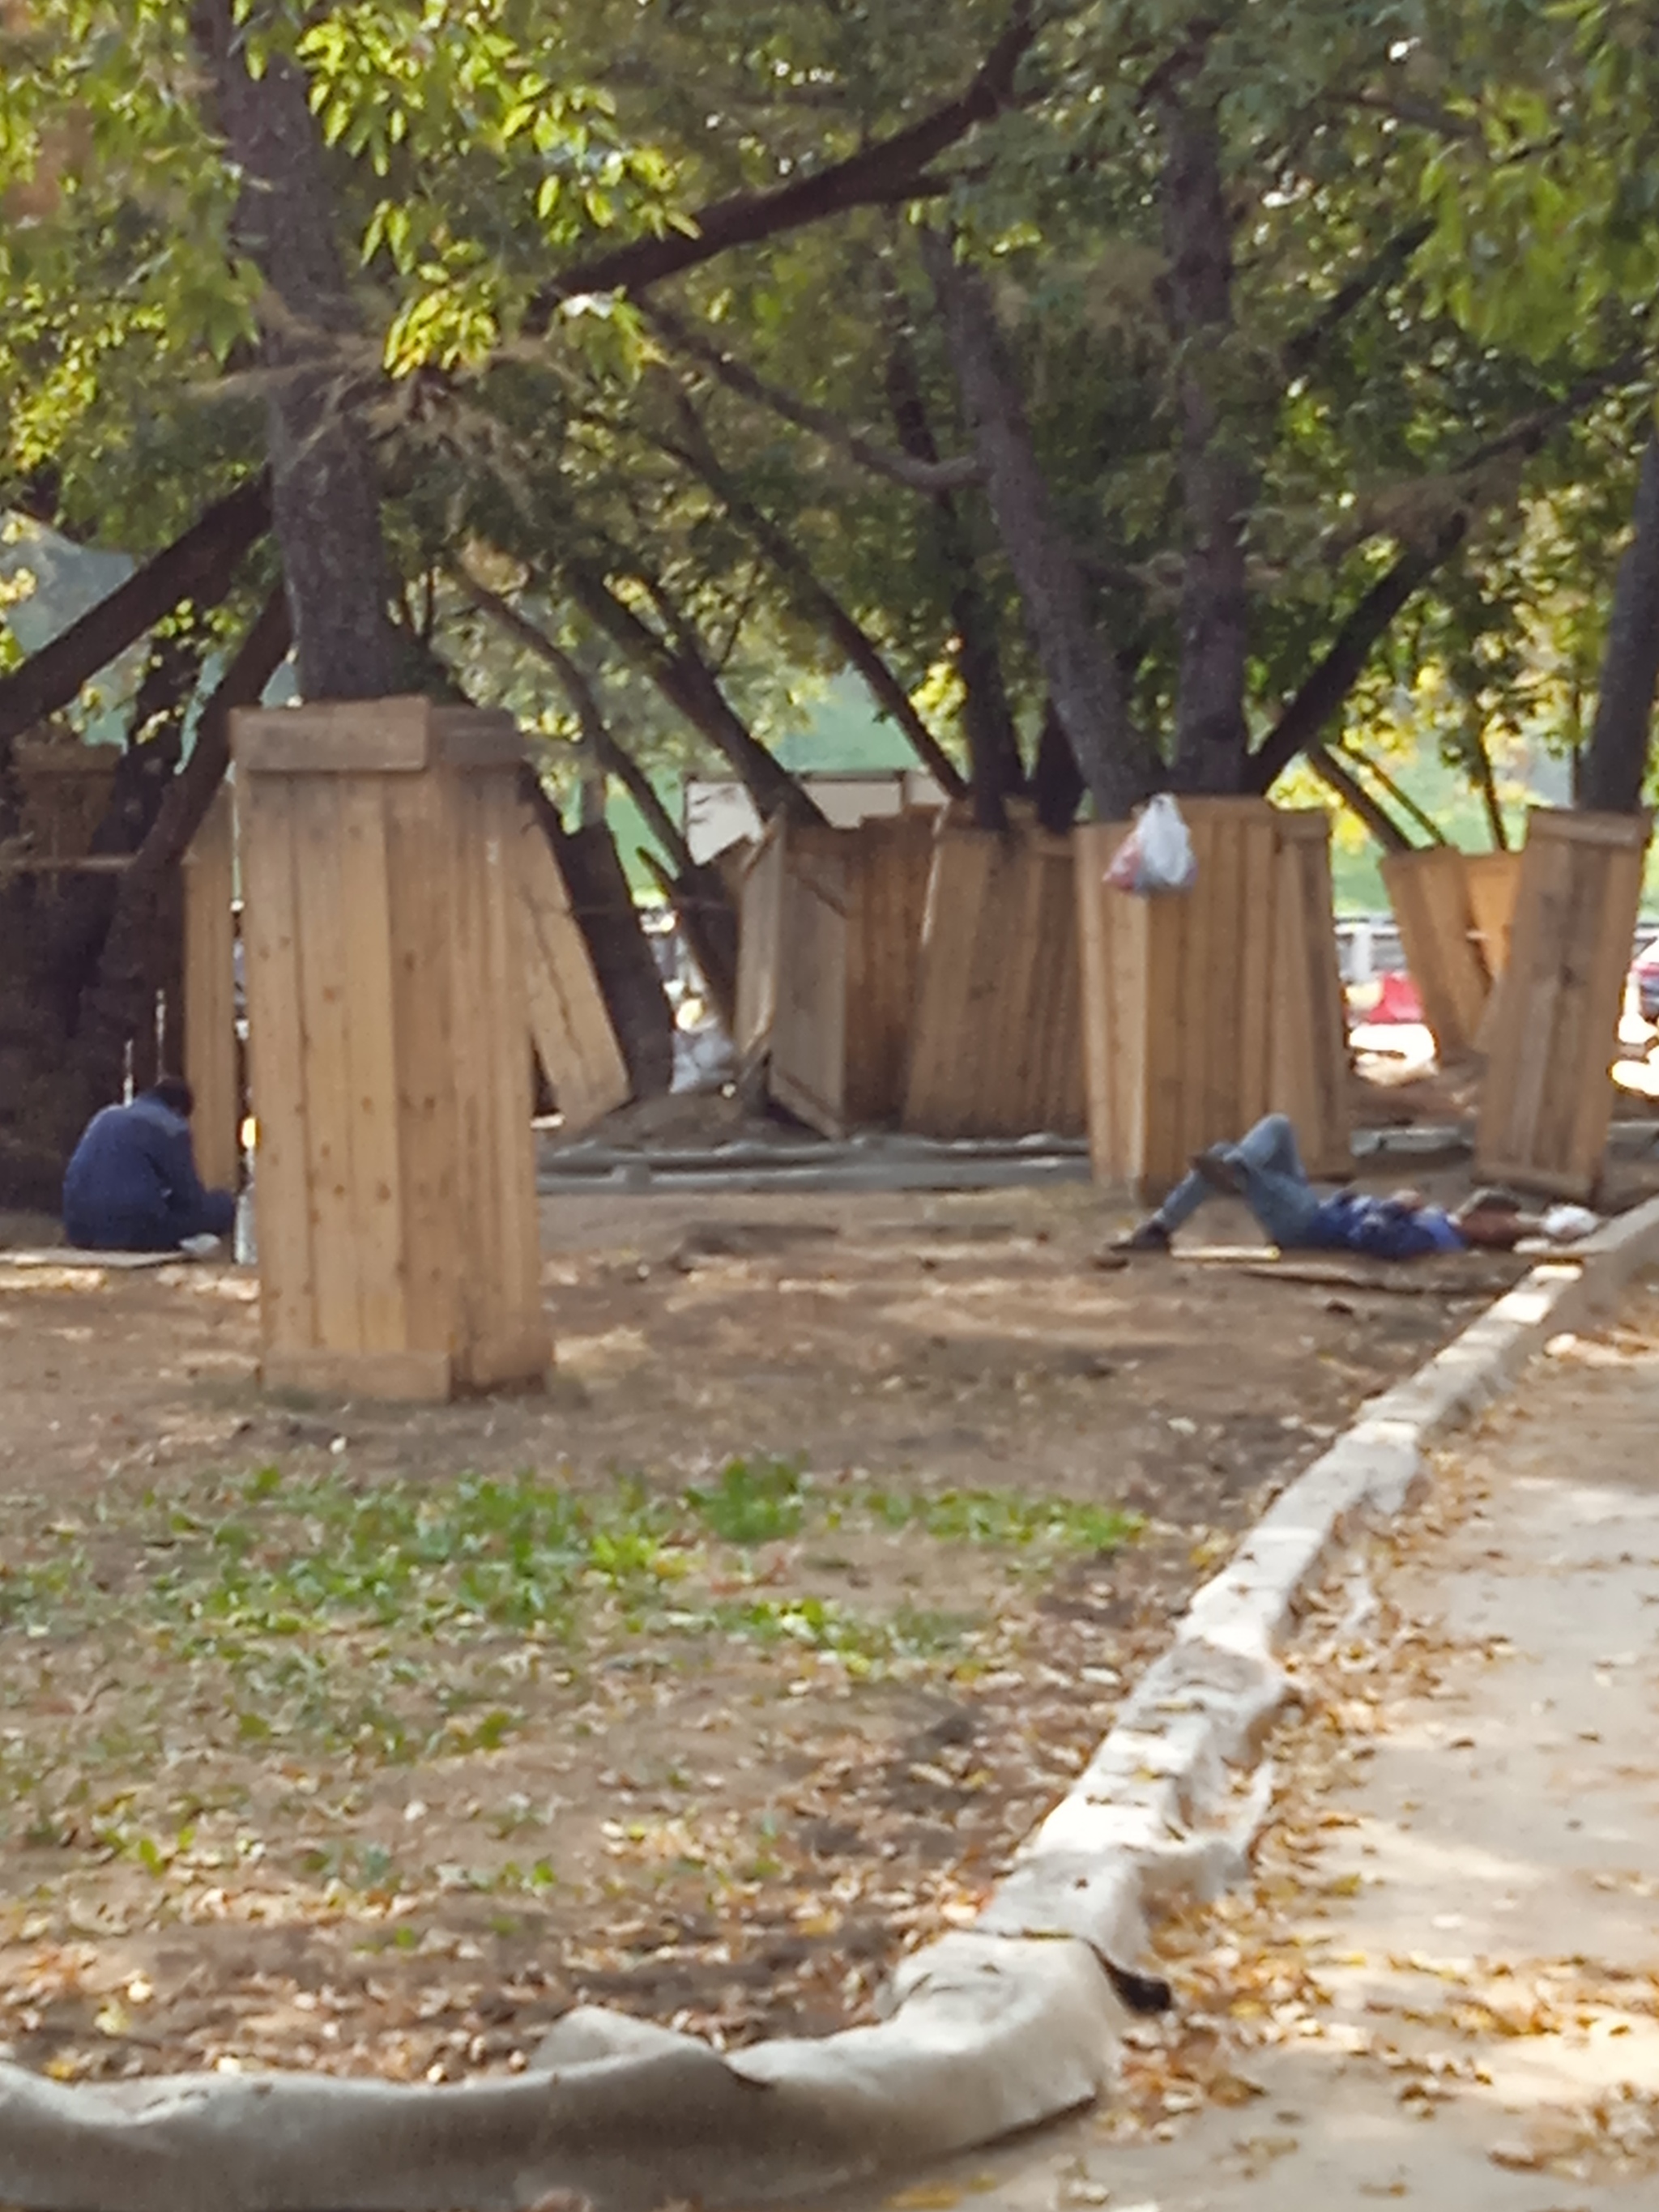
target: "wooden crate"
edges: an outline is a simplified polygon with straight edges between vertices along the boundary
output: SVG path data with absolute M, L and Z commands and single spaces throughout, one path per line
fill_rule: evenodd
M 943 1139 L 1082 1133 L 1085 1125 L 1076 897 L 1072 844 L 1020 820 L 1006 836 L 983 831 L 952 817 L 937 831 L 922 932 L 902 1124 L 908 1132 Z
M 1083 983 L 1085 1059 L 1091 1156 L 1097 1177 L 1151 1203 L 1182 1176 L 1193 1152 L 1218 1141 L 1235 1140 L 1267 1111 L 1285 1111 L 1297 1124 L 1305 1164 L 1312 1175 L 1343 1173 L 1350 1165 L 1346 1027 L 1337 969 L 1326 813 L 1281 811 L 1257 799 L 1194 799 L 1182 802 L 1198 870 L 1189 892 L 1142 897 L 1109 889 L 1103 876 L 1128 825 L 1087 825 L 1074 833 Z
M 1510 957 L 1494 1018 L 1479 1115 L 1475 1165 L 1481 1178 L 1578 1201 L 1591 1199 L 1600 1176 L 1614 1101 L 1611 1073 L 1651 827 L 1650 817 L 1538 810 L 1530 817 L 1512 927 Z
M 234 827 L 234 801 L 229 787 L 221 787 L 186 855 L 184 865 L 184 1073 L 195 1096 L 191 1136 L 199 1174 L 210 1188 L 235 1188 L 239 1179 L 240 1103 L 235 1020 Z
M 550 1352 L 541 1297 L 515 783 L 521 748 L 510 719 L 404 698 L 237 714 L 233 723 L 240 817 L 253 1106 L 258 1125 L 258 1233 L 264 1378 L 267 1387 L 382 1398 L 442 1400 L 465 1389 L 540 1381 Z
M 1415 985 L 1441 1060 L 1443 1064 L 1474 1049 L 1492 983 L 1477 929 L 1466 855 L 1456 848 L 1443 845 L 1386 857 L 1381 871 L 1399 930 L 1407 969 Z
M 585 935 L 572 909 L 568 891 L 554 853 L 532 810 L 520 807 L 517 842 L 518 888 L 522 902 L 530 1023 L 532 1041 L 567 1135 L 579 1133 L 626 1103 L 632 1094 L 629 1073 L 596 975 Z
M 740 1073 L 750 1081 L 764 1067 L 769 1095 L 808 1125 L 837 1139 L 852 1127 L 892 1120 L 900 1109 L 909 1006 L 913 996 L 933 834 L 928 820 L 914 815 L 868 821 L 848 830 L 774 821 L 749 857 L 742 881 L 736 1042 Z

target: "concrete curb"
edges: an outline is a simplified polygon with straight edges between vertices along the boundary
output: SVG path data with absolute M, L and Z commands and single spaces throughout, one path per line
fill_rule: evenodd
M 0 2203 L 36 2212 L 526 2212 L 560 2189 L 579 2191 L 605 2212 L 643 2212 L 672 2197 L 720 2209 L 799 2200 L 988 2143 L 1091 2102 L 1115 2075 L 1121 2015 L 1100 1961 L 1135 1960 L 1162 1899 L 1215 1891 L 1240 1875 L 1267 1803 L 1267 1777 L 1252 1770 L 1261 1729 L 1284 1698 L 1280 1651 L 1306 1583 L 1360 1516 L 1403 1511 L 1433 1443 L 1485 1406 L 1553 1334 L 1585 1324 L 1659 1255 L 1659 1200 L 1534 1271 L 1412 1378 L 1369 1404 L 1352 1428 L 1281 1495 L 1225 1570 L 1195 1595 L 1169 1653 L 1147 1673 L 1078 1784 L 1030 1840 L 973 1928 L 945 1936 L 904 1961 L 880 2024 L 809 2042 L 784 2039 L 727 2057 L 690 2038 L 593 2008 L 561 2021 L 524 2076 L 446 2089 L 308 2076 L 181 2076 L 108 2088 L 61 2085 L 0 2065 Z

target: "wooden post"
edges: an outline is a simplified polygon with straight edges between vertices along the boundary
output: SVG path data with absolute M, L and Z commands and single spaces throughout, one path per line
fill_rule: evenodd
M 1148 1202 L 1162 1197 L 1184 1173 L 1192 1153 L 1216 1141 L 1235 1140 L 1268 1110 L 1285 1111 L 1295 1121 L 1310 1173 L 1341 1173 L 1349 1164 L 1348 1063 L 1331 899 L 1328 816 L 1321 810 L 1281 811 L 1257 799 L 1195 799 L 1182 802 L 1197 863 L 1191 890 L 1144 897 L 1109 889 L 1103 877 L 1128 825 L 1091 824 L 1074 831 L 1090 1139 L 1096 1177 Z
M 234 926 L 234 812 L 231 790 L 220 787 L 185 858 L 184 996 L 185 1046 L 183 1072 L 196 1097 L 191 1134 L 198 1170 L 208 1188 L 235 1189 L 239 1176 L 240 1106 L 235 1019 Z
M 528 995 L 532 1039 L 567 1135 L 578 1133 L 629 1101 L 632 1092 L 629 1073 L 599 986 L 584 933 L 572 910 L 568 891 L 552 848 L 532 811 L 524 807 L 520 812 L 517 851 L 519 887 L 524 907 Z
M 510 719 L 403 698 L 237 714 L 233 725 L 241 821 L 253 1106 L 258 1126 L 258 1241 L 264 1381 L 266 1387 L 392 1399 L 442 1400 L 463 1389 L 541 1381 L 550 1353 L 541 1295 L 516 788 L 521 748 Z
M 1536 810 L 1531 814 L 1512 927 L 1510 962 L 1494 1013 L 1478 1123 L 1476 1166 L 1481 1178 L 1578 1201 L 1591 1199 L 1599 1178 L 1614 1102 L 1611 1071 L 1641 896 L 1651 817 Z
M 1443 1064 L 1474 1049 L 1492 982 L 1476 928 L 1466 854 L 1454 846 L 1439 846 L 1385 857 L 1381 865 L 1409 972 L 1422 1003 L 1426 1024 L 1433 1034 L 1439 1059 Z

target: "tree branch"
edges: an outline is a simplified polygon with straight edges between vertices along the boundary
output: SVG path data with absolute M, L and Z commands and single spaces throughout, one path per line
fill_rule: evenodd
M 865 468 L 913 490 L 933 495 L 958 489 L 981 479 L 980 462 L 971 455 L 944 461 L 926 462 L 884 447 L 834 412 L 809 403 L 770 383 L 668 311 L 653 306 L 646 311 L 646 320 L 677 349 L 708 368 L 724 386 L 829 442 Z
M 1311 753 L 1321 733 L 1339 713 L 1380 640 L 1415 592 L 1461 546 L 1468 534 L 1468 517 L 1459 514 L 1426 544 L 1408 549 L 1365 595 L 1347 618 L 1322 659 L 1315 666 L 1248 764 L 1248 789 L 1264 795 L 1300 752 Z
M 690 848 L 644 770 L 612 736 L 591 684 L 574 659 L 550 635 L 501 596 L 490 590 L 461 565 L 450 571 L 459 588 L 477 610 L 555 672 L 576 714 L 590 751 L 605 773 L 615 775 L 634 799 L 652 832 L 661 843 L 677 872 L 684 873 L 694 866 Z
M 84 684 L 187 598 L 204 607 L 219 604 L 228 593 L 242 556 L 270 526 L 270 489 L 268 471 L 241 485 L 209 508 L 178 538 L 0 682 L 0 757 L 3 757 L 12 739 L 72 702 Z
M 1305 748 L 1309 766 L 1336 793 L 1389 853 L 1405 853 L 1413 849 L 1407 836 L 1329 749 L 1316 743 Z
M 881 714 L 892 720 L 906 737 L 920 761 L 952 799 L 969 796 L 969 786 L 933 734 L 872 640 L 817 574 L 791 537 L 758 507 L 721 465 L 689 398 L 678 394 L 680 411 L 688 434 L 688 447 L 671 449 L 717 496 L 749 533 L 864 681 Z
M 1433 235 L 1436 225 L 1432 218 L 1425 218 L 1397 233 L 1323 305 L 1312 320 L 1285 343 L 1282 358 L 1286 376 L 1293 378 L 1309 372 L 1332 333 L 1364 301 L 1401 276 L 1422 246 Z
M 742 193 L 713 203 L 694 216 L 695 232 L 643 239 L 568 266 L 532 301 L 523 327 L 532 336 L 544 334 L 562 301 L 574 295 L 627 289 L 635 292 L 697 266 L 734 247 L 757 242 L 854 208 L 900 203 L 937 184 L 924 175 L 930 162 L 1010 104 L 1018 66 L 1036 35 L 1030 0 L 1015 0 L 1009 23 L 964 92 L 908 128 L 877 142 L 817 174 L 769 191 Z

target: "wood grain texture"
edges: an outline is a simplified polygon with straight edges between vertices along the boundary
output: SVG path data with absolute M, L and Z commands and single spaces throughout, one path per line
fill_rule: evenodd
M 1475 1049 L 1492 981 L 1477 932 L 1466 856 L 1455 847 L 1443 846 L 1384 857 L 1380 868 L 1400 934 L 1407 964 L 1443 1063 Z
M 531 1036 L 568 1136 L 579 1133 L 626 1103 L 632 1094 L 629 1073 L 556 856 L 532 812 L 520 809 L 516 842 Z
M 231 789 L 222 786 L 211 804 L 184 861 L 184 1074 L 195 1096 L 192 1138 L 199 1175 L 210 1188 L 234 1189 L 239 1178 L 240 1102 L 235 1022 L 234 810 Z

